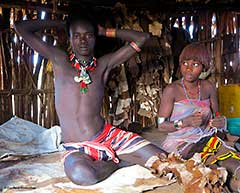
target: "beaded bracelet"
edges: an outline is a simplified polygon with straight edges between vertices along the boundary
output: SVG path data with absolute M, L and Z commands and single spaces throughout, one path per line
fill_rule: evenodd
M 174 126 L 177 130 L 181 128 L 183 125 L 183 124 L 182 120 L 175 120 L 174 122 Z
M 131 41 L 129 45 L 137 52 L 141 52 L 141 50 L 139 46 L 134 42 L 132 40 L 132 43 Z
M 112 38 L 116 37 L 116 29 L 112 28 L 107 28 L 106 31 L 106 37 L 114 37 Z

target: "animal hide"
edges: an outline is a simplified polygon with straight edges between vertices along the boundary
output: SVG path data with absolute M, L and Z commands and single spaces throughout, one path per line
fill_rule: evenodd
M 61 162 L 61 152 L 32 157 L 30 156 L 21 157 L 21 160 L 15 157 L 15 161 L 10 161 L 0 162 L 0 189 L 4 190 L 5 193 L 15 193 L 19 192 L 34 193 L 51 193 L 55 192 L 62 193 L 72 192 L 85 193 L 124 193 L 122 192 L 131 193 L 140 193 L 143 191 L 150 190 L 156 187 L 166 186 L 175 182 L 175 180 L 169 180 L 156 177 L 147 169 L 138 165 L 131 166 L 120 169 L 113 173 L 110 177 L 103 181 L 94 185 L 88 186 L 82 186 L 76 185 L 69 181 L 64 172 L 63 165 Z
M 175 154 L 171 154 L 166 158 L 154 158 L 148 161 L 146 165 L 152 169 L 153 173 L 158 176 L 169 176 L 169 174 L 173 174 L 184 189 L 185 193 L 222 193 L 223 185 L 226 181 L 227 177 L 227 172 L 225 168 L 211 169 L 207 167 L 201 162 L 201 158 L 200 154 L 196 153 L 191 159 L 187 160 L 183 160 L 180 156 Z

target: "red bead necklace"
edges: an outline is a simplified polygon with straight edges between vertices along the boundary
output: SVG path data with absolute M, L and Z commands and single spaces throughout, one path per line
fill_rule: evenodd
M 81 60 L 76 57 L 74 53 L 71 53 L 69 57 L 71 63 L 73 68 L 74 68 L 77 70 L 77 74 L 78 75 L 74 76 L 74 81 L 80 84 L 80 90 L 82 93 L 86 93 L 88 89 L 87 85 L 91 83 L 92 81 L 90 76 L 90 72 L 96 69 L 97 61 L 95 57 L 91 57 L 91 58 L 89 61 Z

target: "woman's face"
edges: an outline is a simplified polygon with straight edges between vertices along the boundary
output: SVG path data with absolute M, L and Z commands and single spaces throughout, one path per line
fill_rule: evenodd
M 193 82 L 197 80 L 198 80 L 199 77 L 203 69 L 203 65 L 198 61 L 192 60 L 185 60 L 185 61 L 181 63 L 180 67 L 181 73 L 184 78 L 184 80 L 188 81 L 189 82 Z
M 78 22 L 73 23 L 70 28 L 70 39 L 71 45 L 73 52 L 78 56 L 76 57 L 83 56 L 92 56 L 94 52 L 95 40 L 94 29 L 92 25 L 90 23 L 78 21 Z

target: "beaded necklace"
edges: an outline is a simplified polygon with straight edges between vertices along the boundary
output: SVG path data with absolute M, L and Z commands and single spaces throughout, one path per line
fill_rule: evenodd
M 186 87 L 184 83 L 184 78 L 182 78 L 181 81 L 182 87 L 183 87 L 186 98 L 191 102 L 191 99 L 188 94 Z M 201 98 L 201 87 L 200 80 L 198 80 L 198 99 L 200 102 Z
M 77 74 L 78 75 L 74 76 L 74 81 L 78 83 L 80 83 L 80 90 L 82 93 L 86 93 L 88 89 L 87 86 L 87 85 L 91 83 L 92 81 L 90 77 L 90 72 L 96 69 L 97 62 L 95 57 L 91 57 L 89 61 L 81 60 L 76 57 L 74 53 L 71 53 L 69 57 L 71 63 L 73 68 L 74 68 L 77 70 Z

